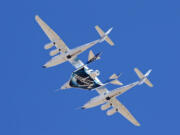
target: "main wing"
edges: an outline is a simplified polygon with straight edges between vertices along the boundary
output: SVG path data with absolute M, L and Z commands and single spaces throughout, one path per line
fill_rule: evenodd
M 137 126 L 141 126 L 140 125 L 138 122 L 128 110 L 121 102 L 120 104 L 120 101 L 115 98 L 112 98 L 110 101 L 110 102 L 114 108 L 116 108 L 120 114 L 121 114 L 128 120 L 133 124 Z
M 55 46 L 58 50 L 59 48 L 61 52 L 64 53 L 68 51 L 69 49 L 62 39 L 45 23 L 39 16 L 35 16 L 35 18 L 37 22 L 48 37 L 49 38 L 51 42 L 55 43 Z M 81 60 L 76 57 L 75 58 L 70 60 L 69 62 L 77 69 L 83 66 L 84 64 Z
M 56 48 L 59 49 L 60 49 L 61 52 L 64 53 L 68 51 L 69 49 L 67 46 L 59 36 L 45 23 L 40 17 L 36 15 L 35 18 L 35 19 L 45 33 L 51 41 L 51 42 L 55 43 Z

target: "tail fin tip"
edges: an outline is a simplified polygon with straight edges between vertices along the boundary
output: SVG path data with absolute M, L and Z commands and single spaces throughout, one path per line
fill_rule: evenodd
M 140 84 L 144 83 L 143 82 L 147 84 L 149 87 L 153 87 L 153 85 L 147 78 L 147 77 L 150 73 L 152 70 L 151 69 L 147 71 L 148 72 L 144 75 L 138 68 L 134 68 L 134 70 L 139 78 L 140 78 L 141 82 Z
M 114 45 L 113 41 L 108 37 L 108 35 L 111 31 L 113 28 L 110 28 L 106 33 L 97 25 L 96 24 L 95 28 L 98 33 L 99 34 L 102 39 L 103 37 L 103 41 L 104 40 L 109 44 L 112 46 Z

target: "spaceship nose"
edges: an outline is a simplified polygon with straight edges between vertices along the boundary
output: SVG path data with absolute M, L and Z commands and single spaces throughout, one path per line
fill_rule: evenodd
M 85 107 L 81 107 L 81 109 L 87 109 Z
M 44 64 L 42 67 L 43 68 L 47 68 Z

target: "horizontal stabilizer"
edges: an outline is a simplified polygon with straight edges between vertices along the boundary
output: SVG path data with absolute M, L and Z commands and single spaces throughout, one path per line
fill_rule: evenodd
M 139 78 L 141 79 L 141 83 L 146 83 L 149 87 L 153 87 L 153 85 L 147 78 L 147 77 L 150 73 L 152 70 L 149 70 L 145 75 L 143 74 L 142 73 L 139 69 L 135 68 L 134 70 Z
M 112 77 L 111 75 L 109 79 L 113 80 L 109 82 L 112 84 L 119 85 L 123 85 L 123 83 L 122 83 L 118 80 L 116 79 L 118 79 L 120 75 L 113 74 Z
M 97 25 L 96 24 L 95 28 L 97 32 L 98 32 L 101 37 L 102 39 L 103 37 L 103 41 L 104 40 L 109 44 L 112 46 L 114 45 L 114 44 L 110 38 L 108 36 L 109 33 L 111 32 L 112 28 L 107 31 L 106 33 Z
M 113 84 L 118 85 L 123 85 L 123 83 L 122 83 L 118 80 L 114 80 L 109 83 Z
M 117 75 L 114 73 L 115 74 L 111 75 L 109 79 L 118 79 L 119 78 L 121 74 Z
M 117 79 L 119 77 L 115 74 L 112 75 L 112 77 L 111 75 L 109 79 Z

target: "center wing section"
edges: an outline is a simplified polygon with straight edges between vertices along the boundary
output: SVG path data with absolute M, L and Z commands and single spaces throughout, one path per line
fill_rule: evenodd
M 63 53 L 67 52 L 69 49 L 60 37 L 46 24 L 39 16 L 35 16 L 35 19 L 45 33 L 51 41 L 52 42 L 53 42 L 56 48 Z
M 109 92 L 107 88 L 104 86 L 96 88 L 96 90 L 100 95 L 104 95 L 104 94 Z
M 70 59 L 69 61 L 76 69 L 80 69 L 79 68 L 84 66 L 84 64 L 77 56 L 73 59 Z
M 128 110 L 121 102 L 120 104 L 120 101 L 115 98 L 112 98 L 110 101 L 110 102 L 114 108 L 116 108 L 121 115 L 122 115 L 133 124 L 136 126 L 140 126 L 140 124 L 138 122 Z

